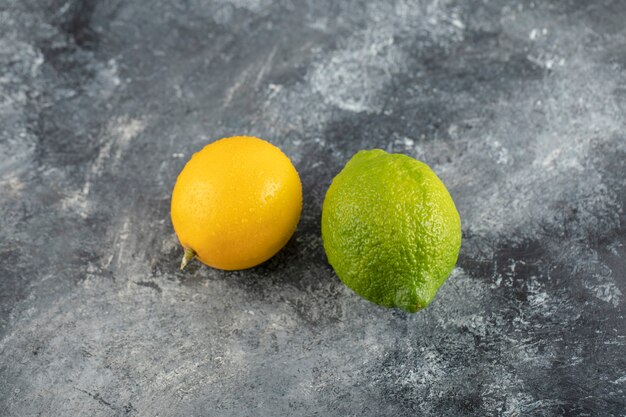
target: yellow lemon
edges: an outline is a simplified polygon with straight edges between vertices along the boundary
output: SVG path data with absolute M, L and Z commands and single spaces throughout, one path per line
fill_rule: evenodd
M 221 139 L 208 145 L 193 155 L 179 175 L 173 191 L 171 205 L 171 217 L 174 229 L 185 251 L 181 269 L 194 257 L 212 267 L 225 270 L 234 270 L 250 268 L 267 260 L 277 253 L 289 240 L 298 225 L 302 207 L 302 189 L 299 175 L 290 160 L 279 148 L 259 138 L 246 136 L 238 136 Z

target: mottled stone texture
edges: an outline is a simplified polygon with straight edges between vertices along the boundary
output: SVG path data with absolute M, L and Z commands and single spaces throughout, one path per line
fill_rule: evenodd
M 626 1 L 297 0 L 159 1 L 1 0 L 0 5 L 0 414 L 8 416 L 558 416 L 617 416 L 626 414 L 626 328 L 624 318 L 626 267 Z M 414 315 L 380 308 L 359 298 L 341 284 L 326 261 L 320 238 L 321 203 L 330 181 L 355 151 L 376 147 L 407 154 L 427 162 L 448 185 L 463 219 L 464 240 L 457 268 L 429 308 Z M 177 270 L 181 254 L 169 220 L 169 197 L 177 174 L 191 154 L 213 139 L 236 134 L 256 134 L 281 147 L 291 157 L 304 183 L 304 211 L 298 230 L 286 248 L 269 262 L 245 272 L 221 272 L 195 263 L 184 274 Z

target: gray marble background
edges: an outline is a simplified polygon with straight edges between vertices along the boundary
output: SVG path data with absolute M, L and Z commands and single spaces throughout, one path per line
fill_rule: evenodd
M 0 0 L 0 416 L 557 416 L 626 416 L 626 328 L 624 318 L 626 275 L 626 7 L 625 1 L 282 0 L 180 1 Z M 320 207 L 329 182 L 356 150 L 377 147 L 407 154 L 429 163 L 449 187 L 463 220 L 464 240 L 457 268 L 429 308 L 414 315 L 382 309 L 357 297 L 341 284 L 326 261 L 320 238 Z M 191 154 L 213 139 L 236 134 L 252 134 L 268 139 L 290 155 L 304 182 L 304 211 L 297 232 L 283 251 L 267 263 L 246 272 L 221 272 L 196 263 L 183 273 L 177 270 L 181 255 L 169 218 L 169 197 L 175 178 Z

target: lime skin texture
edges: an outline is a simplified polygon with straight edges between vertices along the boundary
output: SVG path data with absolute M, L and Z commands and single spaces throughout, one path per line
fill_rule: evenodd
M 322 235 L 324 247 L 329 262 L 342 282 L 363 298 L 382 306 L 401 309 L 413 313 L 428 306 L 455 266 L 461 244 L 461 221 L 454 203 L 446 187 L 433 171 L 424 163 L 402 154 L 391 154 L 379 149 L 357 152 L 332 182 L 325 197 L 322 212 Z

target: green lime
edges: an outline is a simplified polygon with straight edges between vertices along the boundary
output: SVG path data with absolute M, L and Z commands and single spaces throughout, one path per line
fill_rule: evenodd
M 406 155 L 387 153 L 379 149 L 361 151 L 354 155 L 344 168 L 332 181 L 324 200 L 322 214 L 322 237 L 328 260 L 343 283 L 365 299 L 386 307 L 397 307 L 410 312 L 415 312 L 427 306 L 453 270 L 461 244 L 461 221 L 453 201 L 444 184 L 427 165 Z

